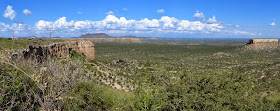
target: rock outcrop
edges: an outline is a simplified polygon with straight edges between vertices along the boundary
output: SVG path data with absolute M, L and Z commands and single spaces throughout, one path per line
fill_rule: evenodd
M 279 43 L 259 43 L 257 44 L 251 44 L 245 45 L 245 50 L 252 51 L 269 51 L 278 50 L 280 47 Z
M 36 60 L 41 62 L 42 61 L 48 57 L 49 55 L 49 49 L 48 51 L 47 47 L 37 46 L 30 46 L 32 45 L 28 46 L 28 49 L 23 51 L 23 55 L 24 59 L 29 60 L 33 60 L 37 59 Z
M 246 46 L 245 45 L 245 50 L 254 51 L 272 51 L 278 49 L 279 49 L 280 46 L 278 42 L 278 39 L 250 39 Z
M 261 43 L 278 43 L 278 39 L 250 39 L 248 44 L 252 44 Z
M 85 55 L 90 59 L 94 60 L 95 58 L 95 50 L 94 45 L 92 42 L 88 41 L 74 41 L 70 42 L 66 42 L 56 43 L 46 46 L 29 46 L 27 50 L 23 51 L 24 57 L 26 59 L 36 59 L 40 61 L 45 58 L 48 57 L 64 57 L 68 56 L 71 52 L 71 51 L 75 51 L 79 53 L 83 53 Z

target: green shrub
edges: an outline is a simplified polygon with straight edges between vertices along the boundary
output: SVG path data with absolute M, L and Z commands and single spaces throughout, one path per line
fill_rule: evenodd
M 81 110 L 79 109 L 88 110 L 120 110 L 127 109 L 129 108 L 127 104 L 125 103 L 133 97 L 132 94 L 117 90 L 101 85 L 99 85 L 95 83 L 88 82 L 84 82 L 79 84 L 78 84 L 71 93 L 70 95 L 78 99 L 68 99 L 67 102 L 66 106 L 66 110 Z M 79 101 L 78 100 L 84 101 L 84 103 Z
M 0 101 L 0 106 L 1 110 L 20 110 L 24 109 L 35 110 L 39 110 L 40 106 L 38 101 L 35 97 L 35 94 L 38 94 L 38 92 L 41 92 L 39 88 L 37 86 L 34 81 L 33 81 L 25 75 L 20 71 L 13 67 L 6 64 L 0 63 L 0 88 L 1 92 Z M 41 95 L 36 95 L 39 96 Z

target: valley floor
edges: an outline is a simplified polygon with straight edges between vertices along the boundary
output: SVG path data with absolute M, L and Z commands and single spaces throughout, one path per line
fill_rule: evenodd
M 95 43 L 96 54 L 96 60 L 86 60 L 83 55 L 74 53 L 66 58 L 48 60 L 46 63 L 39 65 L 33 62 L 23 63 L 19 62 L 15 63 L 10 60 L 5 50 L 1 51 L 1 59 L 0 80 L 2 84 L 1 89 L 0 106 L 2 110 L 10 108 L 14 110 L 26 108 L 40 110 L 44 109 L 87 110 L 280 110 L 280 71 L 280 49 L 257 51 L 246 50 L 244 45 L 248 41 L 240 40 L 230 40 L 226 41 L 218 40 L 170 40 L 168 41 L 151 41 L 140 43 Z M 8 102 L 12 99 L 14 103 Z

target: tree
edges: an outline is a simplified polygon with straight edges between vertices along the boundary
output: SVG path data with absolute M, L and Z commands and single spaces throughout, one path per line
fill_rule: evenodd
M 45 25 L 44 29 L 46 29 L 43 31 L 49 35 L 49 38 L 51 38 L 53 33 L 56 31 L 58 24 L 55 22 L 51 24 L 52 23 L 47 24 L 46 21 L 44 21 Z

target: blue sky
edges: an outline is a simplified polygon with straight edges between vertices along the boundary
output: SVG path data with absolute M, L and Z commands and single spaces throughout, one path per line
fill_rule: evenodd
M 52 36 L 73 37 L 88 33 L 98 33 L 103 32 L 114 36 L 131 35 L 151 37 L 211 37 L 240 38 L 244 37 L 257 38 L 278 38 L 280 33 L 280 13 L 279 0 L 0 0 L 0 32 L 1 30 L 0 36 L 10 37 L 12 34 L 12 30 L 15 30 L 16 36 L 20 37 L 25 36 L 47 36 L 46 30 L 49 29 L 56 30 Z

